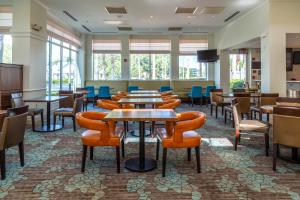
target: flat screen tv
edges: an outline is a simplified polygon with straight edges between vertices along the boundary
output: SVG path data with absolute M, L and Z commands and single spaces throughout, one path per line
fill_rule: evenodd
M 300 64 L 300 51 L 295 51 L 293 55 L 293 64 Z
M 216 49 L 212 49 L 210 50 L 203 50 L 197 51 L 197 54 L 198 62 L 216 62 L 218 59 L 217 51 Z

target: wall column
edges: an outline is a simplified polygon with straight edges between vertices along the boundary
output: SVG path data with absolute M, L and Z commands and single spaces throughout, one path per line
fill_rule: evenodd
M 230 73 L 229 56 L 229 52 L 226 50 L 221 50 L 219 56 L 219 60 L 216 62 L 215 67 L 215 83 L 217 87 L 218 88 L 222 88 L 225 93 L 228 93 L 230 90 Z
M 129 40 L 130 40 L 129 35 L 123 35 L 119 38 L 121 38 L 121 45 L 122 49 L 121 56 L 121 79 L 124 80 L 129 80 L 130 78 L 130 57 Z
M 14 64 L 20 64 L 24 65 L 23 70 L 23 84 L 24 98 L 30 98 L 45 95 L 46 91 L 46 65 L 47 67 L 46 58 L 47 28 L 46 29 L 47 20 L 47 10 L 37 2 L 32 0 L 13 0 L 13 26 L 11 30 L 13 38 L 13 60 Z M 41 31 L 36 31 L 30 28 L 32 24 L 36 24 L 42 27 Z
M 89 80 L 93 80 L 93 55 L 92 42 L 93 38 L 92 35 L 85 35 L 85 67 L 85 81 Z
M 179 35 L 173 35 L 170 37 L 171 41 L 171 57 L 170 76 L 170 80 L 178 80 L 179 78 Z

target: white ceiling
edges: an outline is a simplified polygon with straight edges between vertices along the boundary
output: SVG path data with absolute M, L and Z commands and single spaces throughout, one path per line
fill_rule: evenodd
M 265 0 L 38 0 L 49 8 L 49 12 L 66 22 L 76 29 L 81 32 L 86 32 L 81 25 L 85 25 L 94 32 L 118 32 L 117 25 L 108 25 L 104 24 L 104 20 L 121 20 L 125 23 L 120 26 L 131 26 L 135 32 L 147 32 L 151 33 L 166 32 L 168 27 L 184 27 L 183 32 L 213 32 L 225 25 L 224 20 L 238 10 L 242 12 L 237 17 L 242 15 Z M 105 9 L 104 6 L 125 6 L 127 10 L 128 14 L 124 15 L 120 18 L 116 15 L 109 15 Z M 175 15 L 174 12 L 177 6 L 186 7 L 198 7 L 198 9 L 194 16 L 192 15 Z M 200 14 L 201 8 L 214 6 L 221 7 L 225 7 L 225 9 L 222 13 L 217 15 L 207 14 Z M 61 12 L 66 10 L 79 20 L 75 22 Z

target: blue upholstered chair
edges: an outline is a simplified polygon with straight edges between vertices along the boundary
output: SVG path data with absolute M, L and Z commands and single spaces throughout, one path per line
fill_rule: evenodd
M 85 90 L 89 91 L 88 92 L 87 96 L 86 94 L 87 103 L 91 101 L 93 102 L 93 104 L 94 106 L 97 99 L 97 96 L 95 94 L 94 86 L 85 86 Z
M 216 88 L 216 86 L 212 86 L 210 85 L 206 87 L 206 91 L 204 95 L 204 97 L 207 104 L 210 99 L 210 96 L 211 90 L 215 90 Z
M 161 86 L 160 88 L 160 92 L 163 92 L 170 91 L 173 89 L 169 86 Z
M 137 86 L 128 86 L 128 92 L 135 91 L 135 90 L 139 90 L 139 87 Z
M 192 89 L 188 96 L 191 98 L 192 106 L 194 105 L 194 99 L 200 99 L 201 101 L 201 106 L 202 104 L 202 96 L 203 98 L 202 87 L 200 86 L 192 86 Z
M 110 87 L 108 86 L 101 86 L 99 87 L 98 98 L 101 99 L 110 99 L 111 97 L 110 91 Z

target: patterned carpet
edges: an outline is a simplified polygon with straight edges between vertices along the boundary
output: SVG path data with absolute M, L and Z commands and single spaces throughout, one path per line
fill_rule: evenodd
M 71 123 L 67 123 L 65 129 L 49 134 L 42 134 L 27 130 L 25 140 L 25 167 L 20 168 L 17 148 L 13 148 L 7 151 L 7 179 L 0 182 L 0 199 L 94 199 L 139 199 L 143 200 L 150 199 L 191 199 L 195 200 L 204 199 L 300 199 L 300 165 L 278 159 L 278 172 L 272 172 L 272 157 L 265 157 L 263 137 L 253 134 L 243 136 L 237 152 L 232 149 L 233 131 L 229 124 L 225 125 L 221 116 L 218 120 L 208 114 L 208 122 L 199 132 L 203 138 L 201 153 L 202 173 L 197 175 L 194 150 L 192 154 L 192 162 L 187 161 L 186 149 L 168 151 L 167 172 L 165 179 L 161 177 L 161 155 L 157 170 L 145 173 L 135 173 L 128 171 L 123 167 L 125 159 L 138 155 L 138 144 L 135 138 L 129 138 L 126 145 L 126 158 L 121 160 L 121 173 L 117 175 L 116 170 L 115 152 L 113 148 L 96 148 L 94 154 L 94 161 L 87 160 L 86 171 L 83 175 L 80 171 L 81 153 L 80 130 L 73 133 Z M 155 140 L 150 139 L 146 146 L 146 155 L 155 158 Z M 204 112 L 209 111 L 206 107 L 182 105 L 177 111 L 200 110 Z M 287 150 L 283 150 L 283 154 L 290 155 Z

